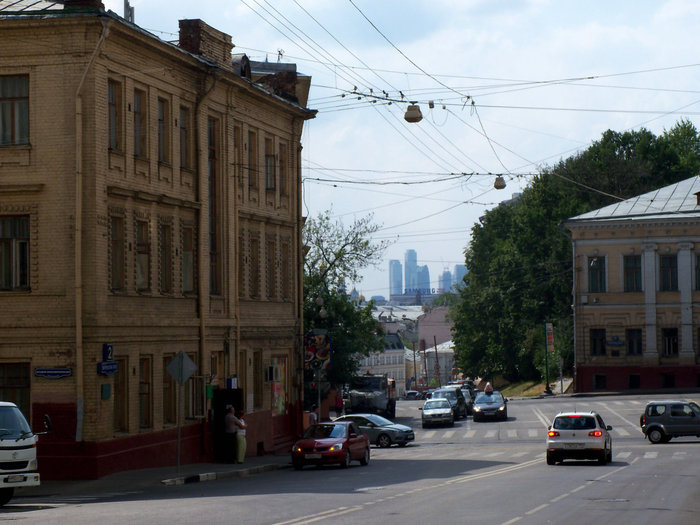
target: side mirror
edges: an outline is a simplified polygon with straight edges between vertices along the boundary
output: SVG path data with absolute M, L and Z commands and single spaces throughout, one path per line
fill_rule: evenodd
M 45 431 L 43 432 L 34 433 L 37 435 L 44 435 L 50 433 L 52 429 L 52 424 L 50 416 L 46 414 L 45 413 L 43 423 Z
M 423 410 L 423 407 L 418 407 L 418 410 L 421 411 Z
M 614 428 L 610 425 L 607 425 L 606 428 L 606 430 L 610 431 L 611 430 Z
M 349 436 L 351 438 L 357 438 L 358 436 L 358 434 L 354 432 L 351 432 Z

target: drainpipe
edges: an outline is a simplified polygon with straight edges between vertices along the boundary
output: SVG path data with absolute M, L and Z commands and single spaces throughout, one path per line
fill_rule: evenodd
M 302 214 L 302 203 L 301 164 L 300 160 L 301 150 L 301 143 L 297 147 L 296 130 L 298 117 L 292 117 L 292 139 L 291 144 L 294 157 L 294 172 L 298 181 L 296 191 L 294 192 L 295 200 L 296 219 L 298 223 L 296 234 L 296 262 L 297 274 L 300 278 L 297 284 L 296 305 L 297 329 L 295 335 L 295 349 L 296 353 L 294 357 L 295 369 L 298 384 L 297 401 L 298 412 L 297 433 L 301 433 L 303 429 L 304 386 L 303 357 L 304 345 L 303 340 L 304 334 L 303 309 L 304 303 L 303 290 L 304 262 L 302 232 L 303 227 Z
M 83 168 L 82 162 L 83 152 L 83 144 L 82 135 L 83 131 L 82 98 L 82 91 L 88 74 L 108 35 L 110 21 L 101 18 L 102 28 L 102 34 L 83 73 L 75 94 L 75 136 L 76 140 L 75 153 L 75 207 L 74 230 L 74 242 L 75 320 L 76 383 L 76 430 L 75 439 L 78 443 L 83 440 L 82 434 L 84 410 L 84 371 L 83 348 L 83 290 L 82 267 L 82 225 L 83 203 L 82 186 Z

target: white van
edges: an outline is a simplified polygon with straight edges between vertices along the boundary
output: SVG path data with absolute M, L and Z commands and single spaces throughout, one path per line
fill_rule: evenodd
M 0 401 L 0 506 L 4 505 L 9 502 L 13 495 L 15 487 L 34 486 L 40 485 L 40 477 L 38 470 L 36 449 L 38 440 L 38 434 L 33 433 L 26 419 L 18 407 L 13 403 Z M 50 431 L 51 423 L 49 417 L 45 414 L 44 421 L 46 432 Z

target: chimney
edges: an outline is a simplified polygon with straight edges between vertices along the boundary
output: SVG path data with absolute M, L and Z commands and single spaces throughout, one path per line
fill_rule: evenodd
M 99 9 L 104 10 L 104 4 L 99 0 L 63 0 L 64 8 L 65 10 L 84 11 L 90 11 L 94 9 Z
M 233 47 L 231 36 L 217 30 L 208 25 L 199 19 L 179 20 L 179 46 L 183 49 L 191 53 L 215 62 L 221 67 L 231 70 L 233 69 L 231 51 Z

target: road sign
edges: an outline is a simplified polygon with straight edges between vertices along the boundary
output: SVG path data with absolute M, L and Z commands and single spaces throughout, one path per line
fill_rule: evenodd
M 194 373 L 197 369 L 196 365 L 182 349 L 166 367 L 166 369 L 179 385 L 183 385 Z

